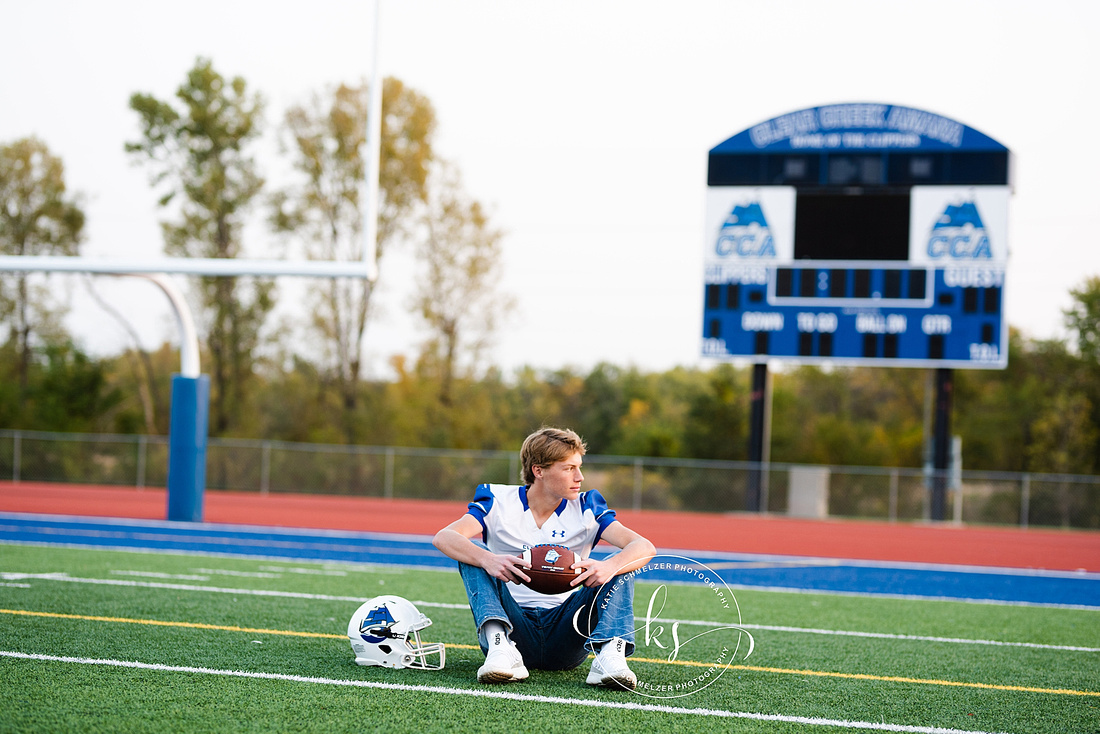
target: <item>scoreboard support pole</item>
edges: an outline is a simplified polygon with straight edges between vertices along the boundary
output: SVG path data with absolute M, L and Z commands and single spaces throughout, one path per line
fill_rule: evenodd
M 749 461 L 752 465 L 749 471 L 748 484 L 746 493 L 745 510 L 751 512 L 761 512 L 767 509 L 764 499 L 766 450 L 769 439 L 769 416 L 768 405 L 770 398 L 769 381 L 770 377 L 766 363 L 753 364 L 750 413 Z
M 933 471 L 930 510 L 931 520 L 942 521 L 946 519 L 946 499 L 949 469 L 951 460 L 951 420 L 953 404 L 953 370 L 949 368 L 937 368 L 935 375 L 935 399 L 933 437 Z

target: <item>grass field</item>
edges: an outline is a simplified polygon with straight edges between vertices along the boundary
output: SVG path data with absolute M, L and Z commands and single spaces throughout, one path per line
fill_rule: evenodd
M 593 689 L 583 684 L 587 666 L 567 673 L 534 671 L 526 682 L 500 687 L 478 685 L 475 673 L 482 660 L 458 573 L 385 567 L 7 545 L 0 545 L 0 732 L 426 731 L 475 732 L 685 731 L 788 732 L 852 730 L 1018 732 L 1100 732 L 1100 611 L 738 590 L 735 601 L 756 646 L 747 660 L 748 638 L 724 629 L 713 588 L 638 582 L 634 606 L 641 625 L 656 591 L 665 605 L 650 627 L 650 645 L 641 630 L 632 666 L 641 680 L 690 693 L 642 695 Z M 435 672 L 356 667 L 344 630 L 359 601 L 385 592 L 410 598 L 434 621 L 423 638 L 448 644 L 446 669 Z M 679 657 L 669 663 L 672 621 L 678 620 Z M 721 649 L 739 641 L 735 657 Z

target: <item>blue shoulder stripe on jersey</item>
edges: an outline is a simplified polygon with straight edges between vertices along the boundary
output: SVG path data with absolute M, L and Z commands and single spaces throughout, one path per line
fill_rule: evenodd
M 492 507 L 494 501 L 494 497 L 489 484 L 481 484 L 476 488 L 474 500 L 468 504 L 468 513 L 477 519 L 482 526 L 483 530 L 483 536 L 487 535 L 487 529 L 485 519 Z
M 593 546 L 598 543 L 603 532 L 609 525 L 616 521 L 616 513 L 608 507 L 606 502 L 598 490 L 590 490 L 581 494 L 581 505 L 582 513 L 587 510 L 592 512 L 598 524 L 599 529 L 593 542 Z

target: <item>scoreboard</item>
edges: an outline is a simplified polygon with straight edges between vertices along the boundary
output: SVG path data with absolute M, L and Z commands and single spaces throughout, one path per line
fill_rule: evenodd
M 710 151 L 707 192 L 702 355 L 708 357 L 926 367 L 1006 368 L 1008 329 L 1004 316 L 1005 276 L 1008 255 L 1007 224 L 1011 161 L 1009 151 L 997 142 L 953 120 L 912 108 L 875 104 L 854 104 L 812 108 L 770 120 L 734 136 Z

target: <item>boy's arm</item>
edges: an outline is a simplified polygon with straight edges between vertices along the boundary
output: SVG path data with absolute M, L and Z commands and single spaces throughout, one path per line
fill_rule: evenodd
M 611 544 L 620 548 L 620 552 L 602 561 L 587 559 L 574 563 L 572 567 L 585 569 L 571 585 L 575 586 L 583 582 L 587 586 L 598 586 L 608 582 L 615 576 L 638 569 L 654 557 L 656 550 L 652 543 L 647 539 L 616 520 L 607 527 L 602 534 L 601 538 Z
M 523 559 L 517 556 L 499 555 L 473 544 L 470 540 L 482 534 L 482 527 L 479 521 L 470 514 L 466 514 L 438 532 L 433 539 L 433 545 L 444 554 L 457 561 L 482 568 L 494 578 L 509 582 L 530 581 L 529 577 L 521 571 Z

